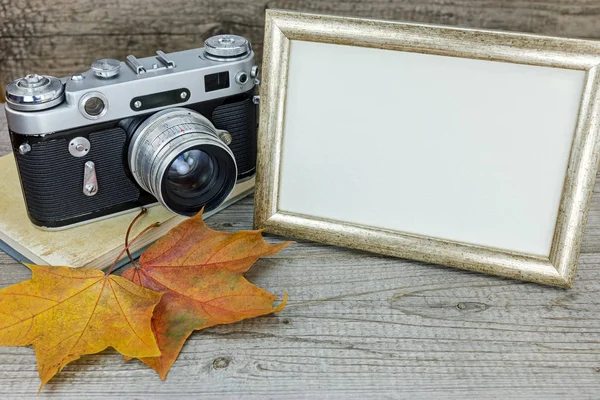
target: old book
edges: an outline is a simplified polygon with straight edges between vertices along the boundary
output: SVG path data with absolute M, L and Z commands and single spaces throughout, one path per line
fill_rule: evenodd
M 19 262 L 59 266 L 83 267 L 102 269 L 109 267 L 124 247 L 124 239 L 127 230 L 137 211 L 60 231 L 48 231 L 42 230 L 33 225 L 28 218 L 13 155 L 10 154 L 0 158 L 0 248 Z M 130 238 L 134 237 L 147 226 L 155 222 L 161 222 L 160 226 L 149 231 L 131 246 L 131 251 L 136 257 L 146 247 L 164 235 L 185 218 L 170 212 L 163 207 L 157 206 L 149 207 L 147 213 L 133 227 Z M 238 185 L 223 206 L 227 206 L 251 193 L 254 187 L 254 178 Z M 125 255 L 120 259 L 119 266 L 129 262 Z M 206 219 L 214 213 L 206 213 Z

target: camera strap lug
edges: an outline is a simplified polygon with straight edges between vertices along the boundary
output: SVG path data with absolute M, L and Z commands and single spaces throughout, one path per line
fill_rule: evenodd
M 29 143 L 25 142 L 18 147 L 19 153 L 19 154 L 24 155 L 30 152 L 31 151 L 31 147 Z
M 98 191 L 98 186 L 94 162 L 89 161 L 84 164 L 84 170 L 83 193 L 87 196 L 94 196 Z
M 142 65 L 136 57 L 132 55 L 128 55 L 126 58 L 126 64 L 138 75 L 143 74 L 147 72 L 143 65 Z

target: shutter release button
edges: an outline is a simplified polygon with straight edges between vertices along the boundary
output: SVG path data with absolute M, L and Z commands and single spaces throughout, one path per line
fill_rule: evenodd
M 104 79 L 112 78 L 118 75 L 120 71 L 121 66 L 121 62 L 117 60 L 113 59 L 102 59 L 93 62 L 91 67 L 97 77 Z

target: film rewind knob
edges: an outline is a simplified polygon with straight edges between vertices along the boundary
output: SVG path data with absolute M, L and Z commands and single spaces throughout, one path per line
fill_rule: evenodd
M 52 76 L 44 76 L 36 74 L 30 74 L 9 84 L 6 89 L 6 100 L 10 108 L 21 111 L 36 111 L 48 109 L 60 104 L 64 99 L 64 89 L 62 81 Z

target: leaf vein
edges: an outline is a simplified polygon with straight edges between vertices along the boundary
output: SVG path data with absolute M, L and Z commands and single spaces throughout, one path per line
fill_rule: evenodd
M 49 348 L 43 348 L 41 349 L 45 352 L 48 352 L 54 349 L 65 342 L 66 341 L 77 335 L 80 332 L 75 332 L 70 335 L 64 338 L 61 338 L 56 344 Z M 37 345 L 36 348 L 38 347 Z
M 85 325 L 81 331 L 81 333 L 79 337 L 73 345 L 69 351 L 68 354 L 72 354 L 72 352 L 75 347 L 79 342 L 79 341 L 83 336 L 89 325 L 95 313 L 106 284 L 108 280 L 108 278 L 104 278 L 103 281 L 102 286 L 98 295 L 98 297 L 93 307 L 89 317 Z
M 241 313 L 246 313 L 247 311 L 234 310 L 209 304 L 211 302 L 224 297 L 229 297 L 229 295 L 217 297 L 217 298 L 205 301 L 203 301 L 182 293 L 171 288 L 162 282 L 156 279 L 150 275 L 142 271 L 146 276 L 166 289 L 176 294 L 189 299 L 193 301 L 198 303 L 202 309 L 210 318 L 220 319 L 212 314 L 206 310 L 205 306 L 207 306 L 224 311 L 234 313 L 238 312 Z M 245 297 L 260 297 L 253 295 L 249 295 Z M 245 296 L 243 295 L 230 295 L 233 296 Z
M 75 297 L 96 284 L 99 280 L 84 288 L 78 292 L 67 298 L 62 300 L 56 304 L 36 314 L 33 314 L 29 317 L 28 318 L 11 325 L 0 328 L 0 331 L 7 329 L 20 323 L 33 318 L 42 314 L 54 308 L 59 306 L 74 297 Z
M 101 276 L 83 277 L 76 277 L 59 274 L 54 272 L 50 272 L 49 270 L 44 270 L 43 274 L 48 274 L 61 277 L 62 278 L 66 278 L 76 280 L 82 280 L 97 279 L 101 278 Z
M 224 245 L 211 255 L 206 262 L 202 263 L 205 265 L 209 264 L 212 259 L 218 254 L 226 248 L 231 245 L 237 242 L 243 238 L 245 237 L 241 235 L 237 235 L 237 237 L 233 236 L 232 240 L 227 241 Z M 182 262 L 184 263 L 195 253 L 193 252 Z
M 44 300 L 51 301 L 57 303 L 59 303 L 59 301 L 53 299 L 47 298 L 41 296 L 24 293 L 2 293 L 1 292 L 0 297 L 9 296 L 20 296 L 38 298 Z
M 235 262 L 242 262 L 249 259 L 254 259 L 258 260 L 262 256 L 252 255 L 249 256 L 232 260 L 223 261 L 212 263 L 206 263 L 187 265 L 152 265 L 151 268 L 169 269 L 174 268 L 188 268 L 198 266 L 204 267 Z M 142 266 L 143 268 L 147 267 Z
M 145 345 L 149 348 L 151 347 L 138 333 L 133 327 L 130 321 L 124 311 L 119 300 L 115 290 L 114 289 L 110 280 L 109 282 L 109 286 L 117 303 L 119 309 L 122 315 L 126 321 L 129 327 L 138 338 Z
M 163 287 L 168 290 L 172 292 L 185 298 L 187 298 L 195 302 L 198 302 L 203 311 L 211 318 L 216 318 L 204 308 L 204 305 L 202 301 L 200 301 L 182 293 L 172 289 L 156 279 L 150 275 L 142 271 L 147 277 Z
M 133 292 L 128 289 L 117 281 L 116 280 L 112 280 L 111 283 L 113 283 L 120 287 L 123 291 L 125 291 L 130 294 L 137 297 L 144 298 L 145 300 L 145 297 L 139 294 Z M 144 286 L 138 285 L 139 286 L 143 287 Z
M 190 226 L 187 230 L 186 232 L 182 233 L 181 237 L 171 246 L 156 257 L 150 260 L 147 260 L 146 263 L 147 264 L 151 263 L 157 259 L 164 256 L 166 253 L 175 247 L 182 241 L 186 238 L 189 233 L 195 228 L 194 225 L 190 224 Z

